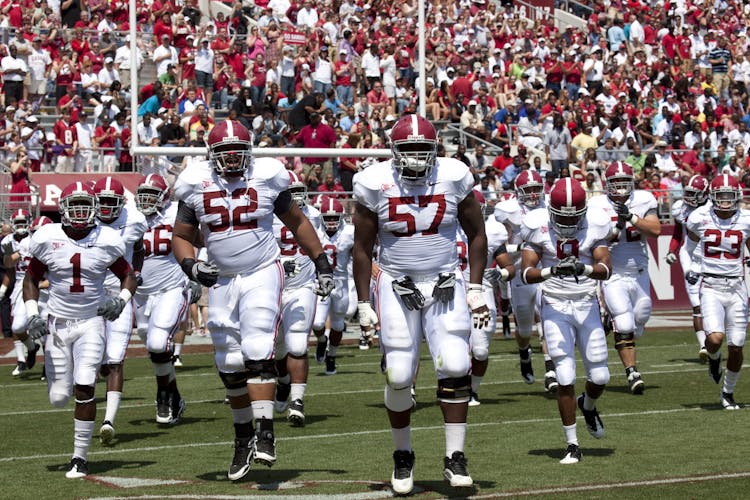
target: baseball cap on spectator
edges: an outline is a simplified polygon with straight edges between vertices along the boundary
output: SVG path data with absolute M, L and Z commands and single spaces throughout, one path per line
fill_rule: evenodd
M 35 36 L 32 41 L 35 42 L 41 42 L 41 38 L 37 36 Z
M 309 64 L 305 63 L 306 64 L 302 64 L 301 69 L 309 71 L 310 69 L 310 68 Z
M 511 48 L 511 44 L 506 42 L 503 46 L 503 49 L 509 49 Z
M 339 50 L 339 54 L 346 54 L 349 52 L 344 48 L 342 48 Z
M 656 147 L 659 148 L 665 148 L 669 145 L 668 144 L 667 142 L 663 140 L 660 140 L 656 142 Z
M 26 118 L 26 122 L 31 123 L 38 123 L 39 121 L 37 117 L 33 115 L 31 115 Z
M 455 69 L 453 67 L 449 67 L 446 69 L 446 73 L 455 73 Z
M 477 104 L 478 103 L 474 100 L 470 100 L 468 103 L 469 108 L 471 106 L 476 106 Z
M 131 38 L 129 34 L 127 36 L 126 34 L 124 41 L 126 42 L 130 42 Z
M 367 115 L 368 114 L 364 111 L 360 111 L 358 114 L 359 117 L 366 117 Z
M 579 88 L 578 93 L 579 95 L 586 96 L 590 96 L 590 94 L 588 90 L 584 88 Z
M 396 119 L 394 115 L 389 114 L 385 117 L 385 121 L 387 122 L 391 122 L 396 121 Z
M 110 57 L 106 57 L 104 61 L 105 64 L 110 64 L 114 62 L 112 58 Z
M 359 18 L 355 16 L 352 16 L 349 18 L 349 22 L 352 22 L 357 24 L 361 22 Z
M 459 46 L 456 51 L 460 53 L 465 51 L 464 47 L 463 46 Z
M 601 51 L 601 47 L 597 46 L 592 47 L 589 52 L 591 54 L 595 54 L 593 53 L 599 52 Z
M 167 34 L 163 34 L 161 38 L 162 40 L 167 39 L 168 39 L 171 37 Z
M 158 109 L 157 114 L 160 115 L 167 112 L 167 109 L 163 107 L 162 107 Z
M 533 104 L 533 100 L 529 99 L 525 99 L 524 102 L 524 104 Z
M 188 35 L 187 33 L 186 40 L 189 39 L 193 39 L 196 37 L 191 33 L 189 33 Z
M 623 97 L 627 97 L 627 94 L 624 92 L 619 92 L 618 94 L 618 98 Z
M 495 78 L 499 78 L 502 76 L 498 73 L 493 73 L 492 77 L 493 79 Z
M 11 112 L 15 112 L 16 110 L 16 108 L 14 106 L 10 105 L 5 108 L 5 111 L 6 113 Z

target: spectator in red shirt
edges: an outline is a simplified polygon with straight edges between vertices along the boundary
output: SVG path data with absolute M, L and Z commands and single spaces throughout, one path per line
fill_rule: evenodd
M 304 126 L 295 137 L 295 142 L 306 148 L 333 148 L 336 142 L 336 135 L 334 129 L 328 125 L 322 122 L 322 114 L 313 111 L 310 115 L 310 124 Z M 323 169 L 319 182 L 326 178 L 327 175 L 333 171 L 332 159 L 323 157 L 306 157 L 302 159 L 303 167 L 303 172 L 306 179 L 313 167 L 317 165 L 322 165 Z
M 325 177 L 323 183 L 318 186 L 318 191 L 327 193 L 327 196 L 331 198 L 338 198 L 336 199 L 346 198 L 346 195 L 343 194 L 345 190 L 344 189 L 341 183 L 335 182 L 334 178 L 333 173 L 328 173 Z M 342 193 L 340 194 L 334 194 L 336 193 Z
M 74 171 L 74 162 L 76 151 L 78 146 L 75 122 L 71 121 L 71 111 L 69 106 L 61 110 L 61 117 L 55 124 L 53 128 L 56 145 L 61 146 L 62 150 L 57 156 L 57 164 L 55 170 L 58 173 L 66 173 Z
M 115 141 L 117 138 L 117 132 L 111 125 L 111 119 L 107 113 L 103 113 L 100 117 L 101 125 L 95 129 L 93 140 L 99 152 L 101 163 L 101 171 L 109 173 L 116 171 Z
M 343 189 L 350 192 L 353 191 L 353 177 L 359 170 L 359 166 L 360 158 L 352 157 L 341 157 L 339 160 L 339 173 Z M 354 133 L 350 133 L 347 138 L 347 141 L 343 144 L 342 149 L 350 149 L 357 148 L 361 137 L 360 135 Z

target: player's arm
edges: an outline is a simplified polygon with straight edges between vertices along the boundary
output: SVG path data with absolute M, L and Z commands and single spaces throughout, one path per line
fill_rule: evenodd
M 45 320 L 40 317 L 38 306 L 39 292 L 39 285 L 47 271 L 47 266 L 35 257 L 32 257 L 23 282 L 22 289 L 22 295 L 28 319 L 27 326 L 28 335 L 34 340 L 40 339 L 47 335 L 48 331 Z
M 467 237 L 468 247 L 468 255 L 470 270 L 470 283 L 481 285 L 484 271 L 486 267 L 487 255 L 487 239 L 485 231 L 484 221 L 480 205 L 472 193 L 471 193 L 458 204 L 458 220 Z
M 688 238 L 685 241 L 685 248 L 689 256 L 693 257 L 692 256 L 700 240 L 699 236 L 688 229 L 687 234 Z M 687 272 L 687 270 L 684 271 Z
M 499 269 L 500 277 L 501 281 L 508 281 L 515 277 L 516 270 L 505 244 L 503 244 L 494 252 L 494 259 Z
M 141 272 L 145 255 L 145 249 L 142 237 L 134 244 L 133 251 L 132 262 L 132 266 L 136 280 L 138 285 L 142 284 Z
M 360 203 L 356 203 L 353 218 L 353 222 L 355 229 L 354 241 L 351 252 L 353 261 L 353 277 L 359 302 L 369 302 L 370 298 L 370 283 L 372 267 L 372 254 L 378 230 L 378 220 L 377 215 Z
M 592 255 L 594 263 L 592 266 L 585 265 L 585 272 L 582 274 L 596 280 L 608 280 L 611 274 L 611 258 L 608 246 L 603 245 L 594 248 L 592 251 Z
M 669 248 L 668 253 L 666 257 L 666 262 L 670 265 L 677 261 L 677 255 L 680 249 L 683 244 L 684 238 L 683 224 L 675 219 L 672 237 L 669 244 Z
M 539 283 L 552 276 L 551 268 L 538 269 L 537 266 L 542 258 L 533 248 L 527 247 L 521 251 L 521 279 L 524 283 L 529 284 Z
M 182 270 L 190 279 L 208 287 L 212 286 L 217 282 L 219 271 L 215 265 L 196 260 L 195 247 L 200 244 L 199 222 L 194 209 L 181 200 L 178 205 L 178 209 L 175 224 L 173 229 L 172 250 L 176 260 L 181 266 Z
M 124 257 L 118 257 L 108 268 L 121 280 L 121 290 L 120 297 L 126 302 L 128 302 L 137 289 L 137 282 L 135 272 L 134 270 Z
M 640 233 L 646 237 L 659 237 L 661 230 L 661 224 L 656 214 L 653 210 L 646 213 L 644 217 L 640 217 L 634 214 L 631 215 L 630 222 Z

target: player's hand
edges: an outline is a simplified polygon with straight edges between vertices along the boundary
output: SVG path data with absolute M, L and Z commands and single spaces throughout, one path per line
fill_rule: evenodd
M 571 276 L 578 276 L 583 274 L 584 266 L 575 256 L 567 256 L 552 268 L 552 274 L 558 277 Z
M 216 265 L 202 261 L 199 261 L 194 263 L 191 270 L 191 279 L 198 282 L 204 286 L 209 287 L 215 285 L 218 280 L 219 272 L 218 268 Z
M 202 285 L 196 281 L 190 280 L 187 283 L 188 291 L 190 299 L 190 304 L 194 304 L 201 298 L 202 294 Z
M 110 297 L 97 308 L 97 315 L 104 317 L 107 321 L 115 321 L 120 315 L 125 306 L 125 301 L 119 297 Z
M 358 301 L 358 312 L 360 327 L 363 334 L 369 335 L 370 330 L 373 329 L 379 320 L 369 301 Z
M 625 203 L 615 203 L 615 210 L 618 217 L 616 227 L 621 230 L 625 228 L 627 222 L 632 218 L 632 214 L 630 213 L 629 209 Z
M 492 267 L 494 268 L 489 268 L 485 269 L 483 275 L 483 279 L 490 283 L 493 285 L 503 280 L 502 279 L 499 269 L 496 267 Z
M 483 329 L 489 324 L 490 318 L 490 312 L 485 300 L 483 293 L 483 289 L 482 285 L 476 284 L 470 284 L 467 294 L 467 302 L 471 311 L 473 328 L 478 329 Z
M 438 280 L 433 290 L 432 296 L 436 301 L 447 304 L 453 300 L 455 292 L 456 277 L 454 273 L 440 273 Z
M 316 294 L 324 298 L 329 296 L 332 292 L 334 290 L 335 284 L 332 273 L 317 273 L 317 282 L 318 284 L 315 290 Z
M 693 285 L 697 284 L 700 278 L 699 274 L 693 271 L 688 271 L 685 276 L 686 281 L 691 285 Z
M 409 310 L 420 310 L 424 305 L 424 297 L 413 281 L 409 276 L 404 276 L 392 282 L 392 289 L 400 298 L 405 307 Z
M 138 287 L 142 286 L 143 282 L 143 278 L 141 272 L 137 271 L 135 272 L 134 273 L 137 287 Z
M 297 275 L 301 271 L 301 267 L 299 263 L 293 257 L 288 259 L 282 259 L 282 266 L 284 270 L 284 274 L 286 278 L 291 278 Z
M 675 253 L 671 252 L 669 252 L 666 257 L 665 260 L 668 265 L 671 265 L 675 263 L 677 259 L 677 255 Z
M 33 340 L 40 340 L 49 333 L 48 330 L 46 321 L 37 314 L 30 317 L 27 324 L 27 330 L 29 337 Z

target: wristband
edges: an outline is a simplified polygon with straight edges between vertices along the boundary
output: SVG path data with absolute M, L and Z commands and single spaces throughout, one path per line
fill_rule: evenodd
M 632 214 L 629 220 L 629 222 L 633 225 L 635 225 L 639 218 L 636 214 Z
M 515 253 L 519 251 L 520 251 L 520 245 L 512 244 L 507 244 L 506 247 L 507 253 Z
M 119 298 L 123 300 L 126 304 L 127 303 L 131 300 L 132 296 L 131 292 L 126 288 L 122 288 L 119 294 Z
M 468 287 L 468 291 L 471 292 L 483 292 L 483 286 L 482 284 L 478 284 L 470 283 Z
M 591 265 L 585 265 L 584 268 L 583 275 L 588 277 L 589 276 L 593 273 L 593 266 Z
M 332 274 L 332 269 L 330 263 L 326 254 L 323 252 L 313 260 L 316 270 L 317 274 Z
M 541 270 L 541 276 L 543 280 L 546 280 L 552 277 L 552 272 L 551 268 L 547 267 Z
M 506 281 L 509 277 L 510 274 L 508 270 L 504 268 L 499 271 L 501 280 Z
M 525 268 L 522 274 L 521 279 L 524 284 L 528 284 L 528 282 L 526 276 L 527 272 L 532 268 L 528 267 L 526 268 Z
M 25 306 L 26 312 L 28 317 L 33 317 L 31 316 L 39 315 L 38 304 L 37 300 L 30 299 L 25 301 Z
M 7 285 L 3 284 L 1 285 L 0 286 L 0 297 L 6 296 L 5 295 L 6 293 L 8 288 Z
M 358 304 L 363 304 L 365 303 L 370 304 L 370 301 L 368 300 L 360 300 L 359 299 Z
M 197 261 L 193 258 L 184 258 L 180 264 L 183 271 L 186 275 L 192 279 L 194 279 L 193 272 L 193 268 Z

